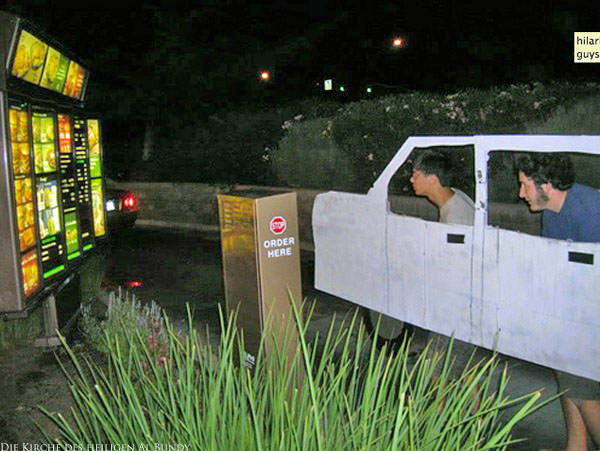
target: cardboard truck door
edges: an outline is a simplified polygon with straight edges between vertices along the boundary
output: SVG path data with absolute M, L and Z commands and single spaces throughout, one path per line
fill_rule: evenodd
M 577 243 L 534 236 L 508 230 L 499 229 L 486 233 L 486 240 L 495 240 L 489 245 L 490 254 L 486 256 L 488 270 L 496 274 L 495 293 L 488 291 L 485 296 L 488 303 L 497 298 L 498 350 L 508 355 L 523 356 L 536 363 L 596 379 L 600 373 L 600 359 L 591 357 L 598 354 L 599 347 L 597 339 L 600 328 L 600 318 L 598 314 L 598 295 L 592 295 L 600 289 L 600 268 L 595 258 L 600 254 L 600 243 Z
M 315 286 L 321 290 L 377 311 L 385 313 L 388 309 L 387 284 L 388 286 L 387 272 L 383 263 L 386 259 L 386 210 L 385 199 L 376 199 L 368 196 L 348 193 L 330 192 L 317 196 L 313 209 L 313 230 L 317 257 L 315 263 Z
M 484 240 L 481 323 L 482 343 L 489 347 L 491 335 L 497 330 L 497 348 L 499 352 L 596 380 L 600 379 L 600 361 L 597 357 L 600 351 L 600 244 L 551 239 L 497 227 L 486 225 L 484 229 Z M 482 156 L 488 152 L 504 148 L 519 152 L 578 152 L 592 156 L 600 152 L 600 136 L 533 136 L 481 136 L 478 145 Z

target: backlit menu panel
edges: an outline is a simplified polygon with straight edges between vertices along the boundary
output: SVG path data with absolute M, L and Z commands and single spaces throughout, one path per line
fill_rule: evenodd
M 63 94 L 73 98 L 80 99 L 82 95 L 84 82 L 85 82 L 85 69 L 78 64 L 73 61 L 70 61 L 67 78 L 63 90 Z
M 62 240 L 62 227 L 60 213 L 58 191 L 58 180 L 56 174 L 42 176 L 37 178 L 36 185 L 38 208 L 39 229 L 41 245 L 41 255 L 43 275 L 44 279 L 49 278 L 65 270 L 64 259 L 64 248 Z
M 90 171 L 86 119 L 75 116 L 73 118 L 73 141 L 75 153 L 75 173 L 77 188 L 77 199 L 78 205 L 77 209 L 79 215 L 81 235 L 81 243 L 85 252 L 94 246 L 93 232 L 91 190 Z
M 100 127 L 98 119 L 87 119 L 90 169 L 92 196 L 92 206 L 94 229 L 95 238 L 103 237 L 106 233 L 105 214 L 104 189 L 102 178 L 102 149 L 100 135 Z
M 66 81 L 69 64 L 69 60 L 59 52 L 51 47 L 49 46 L 47 60 L 40 84 L 40 86 L 61 93 Z
M 73 136 L 70 115 L 62 113 L 58 115 L 59 164 L 60 176 L 60 187 L 62 202 L 63 220 L 65 231 L 67 255 L 67 259 L 71 260 L 80 256 L 79 221 L 77 211 L 77 189 L 75 167 L 75 162 L 72 141 Z
M 28 297 L 37 292 L 41 286 L 40 284 L 39 269 L 39 264 L 37 250 L 38 249 L 34 248 L 21 256 L 21 263 L 23 284 L 23 288 L 25 297 Z
M 94 234 L 96 238 L 104 236 L 106 232 L 105 221 L 104 206 L 103 183 L 101 178 L 91 179 L 92 191 L 93 222 L 94 226 Z
M 64 262 L 64 248 L 60 207 L 58 167 L 57 163 L 56 126 L 56 112 L 39 108 L 34 106 L 32 110 L 32 120 L 34 163 L 36 178 L 36 191 L 39 235 L 41 251 L 42 273 L 43 278 L 47 279 L 63 272 L 66 268 Z
M 33 179 L 30 146 L 30 117 L 28 104 L 19 102 L 10 102 L 9 109 L 10 141 L 13 173 L 16 220 L 18 232 L 18 243 L 21 254 L 21 276 L 23 295 L 29 297 L 41 288 L 39 264 L 36 246 L 37 241 L 36 230 L 36 223 L 33 196 Z
M 21 33 L 17 47 L 17 49 L 11 72 L 12 75 L 34 84 L 39 84 L 42 75 L 44 62 L 48 48 L 48 45 L 24 29 Z
M 55 117 L 54 113 L 47 111 L 38 111 L 34 110 L 32 119 L 33 129 L 33 140 L 35 172 L 37 174 L 53 173 L 57 171 L 56 155 L 55 132 Z

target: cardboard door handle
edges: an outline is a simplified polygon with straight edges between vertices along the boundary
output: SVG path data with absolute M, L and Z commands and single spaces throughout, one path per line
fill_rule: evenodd
M 594 254 L 585 253 L 581 252 L 571 252 L 570 250 L 568 257 L 568 261 L 571 262 L 584 264 L 593 265 L 594 263 Z
M 447 242 L 453 244 L 464 244 L 465 236 L 464 234 L 447 234 Z

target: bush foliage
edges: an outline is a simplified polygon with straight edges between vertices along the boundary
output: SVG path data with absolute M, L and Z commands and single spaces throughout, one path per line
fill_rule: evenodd
M 220 183 L 245 183 L 269 185 L 275 184 L 271 168 L 270 153 L 282 136 L 285 130 L 282 126 L 286 121 L 295 117 L 310 119 L 331 114 L 339 107 L 337 103 L 320 99 L 309 99 L 302 101 L 283 105 L 273 109 L 216 112 L 203 120 L 179 117 L 161 121 L 161 125 L 156 130 L 154 148 L 150 160 L 144 163 L 141 172 L 136 178 L 145 177 L 153 181 Z
M 354 168 L 347 155 L 343 153 L 327 133 L 327 128 L 330 121 L 324 118 L 319 118 L 293 125 L 289 120 L 285 125 L 289 130 L 279 142 L 278 150 L 272 154 L 273 162 L 273 169 L 280 181 L 291 187 L 297 187 L 322 189 L 324 188 L 340 190 L 359 187 Z
M 131 350 L 127 338 L 130 331 L 134 331 L 146 337 L 149 342 L 165 343 L 166 330 L 162 309 L 154 302 L 144 305 L 132 294 L 119 288 L 118 293 L 111 293 L 106 313 L 101 317 L 94 313 L 90 303 L 82 305 L 82 314 L 80 320 L 79 327 L 87 343 L 94 349 L 104 354 L 109 354 L 113 349 L 107 345 L 106 336 L 110 337 L 116 343 L 120 343 L 119 353 L 126 353 Z
M 554 111 L 552 115 L 540 121 L 528 124 L 526 133 L 545 134 L 600 135 L 600 96 L 593 96 L 579 101 L 571 106 L 561 106 Z M 572 154 L 570 157 L 574 164 L 577 182 L 600 188 L 600 181 L 598 175 L 600 171 L 600 157 L 594 155 Z
M 333 149 L 341 154 L 337 158 L 349 162 L 353 175 L 345 189 L 366 191 L 409 135 L 442 135 L 509 134 L 527 133 L 530 128 L 529 124 L 542 122 L 556 111 L 566 111 L 578 101 L 596 93 L 599 85 L 592 83 L 581 84 L 559 83 L 550 84 L 532 83 L 485 89 L 469 89 L 451 94 L 427 93 L 413 93 L 390 96 L 348 104 L 326 120 L 313 120 L 315 126 L 310 126 L 305 122 L 295 123 L 286 131 L 289 136 L 295 127 L 302 127 L 294 140 L 294 146 L 288 146 L 284 136 L 274 154 L 274 160 L 288 161 L 296 167 L 287 167 L 285 173 L 277 172 L 283 182 L 290 180 L 288 173 L 296 173 L 293 184 L 303 186 L 315 186 L 312 161 L 325 159 L 316 157 L 301 159 L 295 158 L 293 154 L 309 155 L 315 152 L 329 152 Z M 330 146 L 315 146 L 314 134 L 321 134 L 330 140 Z M 322 189 L 330 188 L 328 179 L 324 178 L 321 183 Z M 566 128 L 556 125 L 556 133 L 561 133 Z M 305 183 L 299 180 L 303 174 L 307 176 Z
M 545 130 L 555 133 L 572 132 L 579 130 L 577 117 L 584 118 L 594 102 L 572 109 L 576 103 L 597 94 L 599 84 L 558 82 L 549 84 L 533 83 L 483 89 L 466 89 L 455 93 L 415 92 L 381 97 L 345 104 L 319 98 L 284 104 L 276 108 L 217 111 L 207 117 L 195 117 L 193 111 L 179 117 L 161 118 L 155 130 L 153 151 L 149 161 L 136 160 L 133 178 L 161 181 L 228 184 L 239 183 L 266 185 L 281 185 L 364 192 L 370 187 L 385 165 L 408 137 L 415 135 L 456 135 L 529 133 L 543 124 Z M 565 121 L 560 118 L 561 114 L 572 117 Z M 553 122 L 546 120 L 554 114 L 557 119 Z

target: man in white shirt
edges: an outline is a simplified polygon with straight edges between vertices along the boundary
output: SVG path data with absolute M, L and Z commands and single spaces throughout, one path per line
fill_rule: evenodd
M 475 209 L 474 203 L 463 191 L 449 186 L 451 165 L 447 154 L 437 151 L 423 151 L 417 157 L 413 164 L 413 172 L 410 180 L 416 195 L 425 197 L 439 209 L 440 216 L 439 221 L 443 223 L 473 225 Z
M 416 195 L 425 197 L 439 209 L 439 222 L 450 224 L 473 225 L 474 221 L 475 207 L 470 197 L 460 190 L 449 186 L 452 175 L 452 169 L 450 160 L 447 154 L 439 151 L 427 150 L 418 154 L 413 164 L 413 172 L 410 180 Z M 458 378 L 462 373 L 476 347 L 470 344 L 455 339 L 452 348 L 452 353 L 455 360 L 450 374 L 450 378 Z M 436 333 L 430 332 L 428 340 L 432 342 L 429 351 L 431 355 L 444 353 L 449 347 L 449 337 Z M 479 401 L 477 387 L 472 394 L 474 409 L 478 409 Z M 434 369 L 434 377 L 439 378 L 443 361 Z M 477 353 L 479 358 L 489 357 L 489 353 L 480 348 Z

